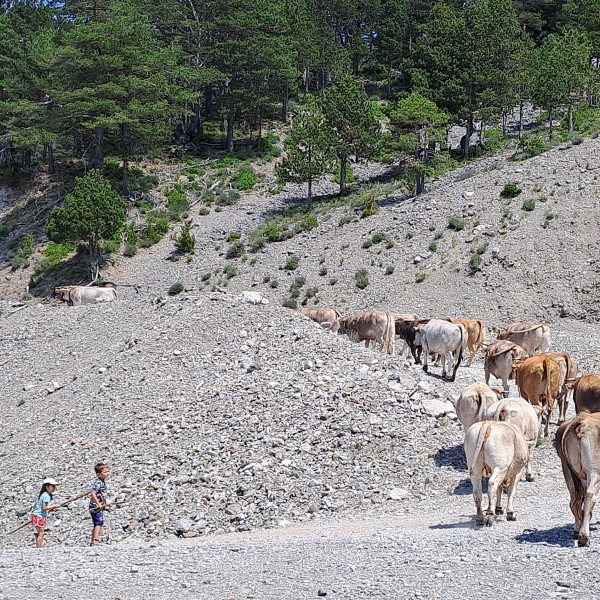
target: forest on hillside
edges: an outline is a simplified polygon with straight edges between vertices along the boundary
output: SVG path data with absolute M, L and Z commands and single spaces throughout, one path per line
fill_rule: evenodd
M 5 0 L 0 3 L 0 168 L 12 171 L 42 166 L 53 174 L 59 161 L 78 160 L 87 166 L 103 170 L 107 156 L 118 157 L 127 193 L 129 161 L 181 147 L 234 152 L 236 141 L 245 139 L 260 145 L 266 124 L 298 116 L 297 139 L 287 144 L 305 156 L 308 148 L 332 148 L 345 182 L 345 164 L 350 156 L 370 158 L 381 151 L 379 124 L 387 119 L 392 152 L 406 152 L 424 164 L 451 122 L 467 127 L 461 147 L 467 156 L 476 123 L 493 123 L 505 129 L 508 115 L 528 102 L 544 111 L 551 137 L 555 120 L 559 118 L 569 132 L 585 127 L 585 108 L 596 106 L 600 55 L 600 0 L 446 0 L 251 0 Z M 290 164 L 281 173 L 306 180 L 322 166 Z M 332 131 L 345 134 L 333 144 Z

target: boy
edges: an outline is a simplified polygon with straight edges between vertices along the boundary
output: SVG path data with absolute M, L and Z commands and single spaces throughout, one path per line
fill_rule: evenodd
M 94 468 L 97 478 L 92 487 L 89 508 L 93 524 L 91 545 L 96 545 L 100 543 L 100 539 L 102 528 L 104 524 L 104 509 L 115 503 L 111 501 L 107 501 L 107 485 L 106 481 L 110 476 L 109 466 L 104 463 L 97 463 Z

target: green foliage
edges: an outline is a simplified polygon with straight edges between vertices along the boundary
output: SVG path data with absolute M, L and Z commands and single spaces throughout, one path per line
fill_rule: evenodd
M 504 198 L 513 198 L 521 194 L 522 190 L 517 183 L 512 182 L 505 184 L 505 185 L 499 195 Z
M 119 250 L 120 242 L 119 242 L 112 239 L 101 242 L 100 247 L 100 253 L 103 255 L 110 255 L 115 253 Z
M 363 268 L 356 270 L 355 279 L 356 287 L 361 290 L 366 288 L 369 284 L 368 271 Z
M 524 158 L 536 156 L 545 152 L 548 148 L 548 146 L 541 135 L 537 134 L 536 135 L 530 136 L 524 139 L 522 144 L 524 153 Z
M 90 171 L 87 175 L 76 179 L 74 190 L 65 197 L 62 206 L 53 209 L 45 229 L 48 238 L 56 242 L 83 242 L 87 247 L 90 255 L 96 256 L 99 249 L 100 242 L 111 238 L 123 227 L 126 215 L 124 203 L 106 179 L 102 177 L 98 171 Z
M 137 244 L 136 244 L 132 242 L 126 242 L 125 247 L 123 253 L 123 255 L 127 257 L 131 257 L 135 255 L 137 252 Z
M 434 240 L 439 240 L 443 238 L 443 232 L 439 231 L 441 232 L 436 232 L 434 236 Z
M 369 239 L 364 240 L 362 244 L 362 248 L 365 249 L 372 247 L 373 243 L 371 239 L 367 238 Z
M 30 263 L 29 259 L 34 250 L 34 237 L 31 235 L 27 235 L 11 258 L 10 262 L 13 270 L 23 267 L 23 268 L 28 267 Z
M 473 253 L 469 262 L 469 266 L 472 271 L 476 271 L 479 270 L 482 262 L 481 254 L 475 253 L 474 254 Z
M 298 304 L 296 300 L 294 299 L 286 299 L 282 304 L 283 307 L 291 308 L 292 309 L 296 309 L 298 308 Z
M 233 278 L 234 277 L 238 274 L 238 271 L 236 266 L 232 264 L 226 266 L 223 270 L 223 274 L 229 279 Z
M 139 236 L 136 228 L 134 223 L 127 223 L 123 230 L 123 238 L 125 242 L 130 244 L 137 245 L 139 240 Z
M 428 250 L 435 253 L 438 249 L 438 245 L 437 242 L 433 241 L 429 244 L 428 249 Z
M 319 276 L 326 276 L 328 272 L 328 270 L 326 267 L 322 266 L 319 270 Z
M 54 267 L 59 264 L 68 257 L 71 253 L 75 251 L 76 247 L 75 243 L 58 243 L 50 242 L 43 252 L 44 257 L 48 260 L 50 267 Z
M 240 194 L 235 190 L 221 190 L 216 196 L 214 201 L 217 207 L 226 206 L 231 206 L 236 204 L 240 198 Z
M 350 183 L 354 182 L 355 178 L 354 173 L 352 167 L 349 162 L 346 166 L 346 183 Z M 339 163 L 335 172 L 334 171 L 333 181 L 339 185 L 341 181 L 341 168 Z
M 210 279 L 212 275 L 210 272 L 205 272 L 207 273 L 202 274 L 201 279 L 202 282 L 206 282 L 206 281 L 210 280 Z
M 465 221 L 455 216 L 451 216 L 449 219 L 448 224 L 448 228 L 452 229 L 456 231 L 462 231 L 465 227 Z
M 277 279 L 274 278 L 269 281 L 269 287 L 273 289 L 275 289 L 278 287 L 279 283 Z
M 229 247 L 226 253 L 226 259 L 233 259 L 241 257 L 245 252 L 245 244 L 239 240 L 237 240 Z
M 395 268 L 392 266 L 388 266 L 385 268 L 384 275 L 390 275 L 394 273 Z
M 536 205 L 536 200 L 532 198 L 531 198 L 524 200 L 522 204 L 522 210 L 530 212 L 534 210 Z
M 310 299 L 316 296 L 318 292 L 318 288 L 316 287 L 309 287 L 305 292 L 305 299 Z
M 361 214 L 361 218 L 366 218 L 373 215 L 378 214 L 379 210 L 376 200 L 377 195 L 374 193 L 370 193 L 363 196 L 363 208 Z
M 289 271 L 296 270 L 299 264 L 299 257 L 295 255 L 291 255 L 287 260 L 284 266 L 284 269 Z
M 241 237 L 241 233 L 237 231 L 230 231 L 226 239 L 226 241 L 230 243 L 240 239 Z
M 169 222 L 166 218 L 157 214 L 149 214 L 146 223 L 140 234 L 139 245 L 142 247 L 149 247 L 159 242 L 169 230 Z
M 170 286 L 167 292 L 171 296 L 179 294 L 184 291 L 184 285 L 180 282 L 176 282 Z
M 427 274 L 425 273 L 420 272 L 415 275 L 415 283 L 420 283 L 426 280 Z
M 192 225 L 192 220 L 186 220 L 183 224 L 179 235 L 175 239 L 175 245 L 177 249 L 181 252 L 185 254 L 194 254 L 196 240 L 194 235 L 191 231 Z
M 475 251 L 475 254 L 482 256 L 487 250 L 489 246 L 489 242 L 485 242 L 477 247 Z
M 238 190 L 245 191 L 252 189 L 256 184 L 258 180 L 256 173 L 253 168 L 249 167 L 243 167 L 232 177 L 233 184 Z
M 303 216 L 301 221 L 300 226 L 303 231 L 310 231 L 315 228 L 319 226 L 318 218 L 312 213 L 308 213 Z
M 334 286 L 337 284 L 339 278 L 333 277 L 329 279 L 329 285 Z
M 182 187 L 178 184 L 177 184 L 166 192 L 167 204 L 167 211 L 171 220 L 179 220 L 183 214 L 189 210 L 190 206 Z

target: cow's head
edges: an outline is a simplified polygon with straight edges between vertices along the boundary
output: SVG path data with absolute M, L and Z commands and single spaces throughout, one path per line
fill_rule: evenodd
M 64 302 L 68 302 L 69 298 L 69 294 L 72 286 L 56 286 L 53 293 L 53 297 L 59 300 Z

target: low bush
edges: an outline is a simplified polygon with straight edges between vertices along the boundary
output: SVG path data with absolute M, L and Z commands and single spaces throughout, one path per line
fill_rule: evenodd
M 235 204 L 239 201 L 240 195 L 237 191 L 233 190 L 221 190 L 215 197 L 214 201 L 217 207 L 215 210 L 219 207 L 236 205 Z
M 434 236 L 434 240 L 441 240 L 439 239 L 443 238 L 443 232 L 436 232 Z
M 325 267 L 321 267 L 319 271 L 319 275 L 322 276 L 326 276 L 328 272 L 327 268 Z
M 306 290 L 305 294 L 305 298 L 308 299 L 315 297 L 318 292 L 318 288 L 316 287 L 310 287 Z
M 277 279 L 271 279 L 269 282 L 269 287 L 273 289 L 275 289 L 278 287 L 279 283 Z
M 390 275 L 394 273 L 395 268 L 392 266 L 387 266 L 385 269 L 384 274 L 386 275 Z
M 291 255 L 287 260 L 284 266 L 284 269 L 287 270 L 291 271 L 296 270 L 299 264 L 299 257 L 295 255 Z
M 234 265 L 227 265 L 223 270 L 223 274 L 229 279 L 235 277 L 238 273 L 237 267 Z
M 232 179 L 233 184 L 238 190 L 245 191 L 252 189 L 258 180 L 256 172 L 250 167 L 243 166 L 239 169 Z
M 176 295 L 184 291 L 184 286 L 181 282 L 177 282 L 170 286 L 167 293 L 170 295 Z
M 167 218 L 151 213 L 148 217 L 146 224 L 140 235 L 139 244 L 142 247 L 149 247 L 159 242 L 169 230 L 169 223 Z
M 522 210 L 529 212 L 533 211 L 535 209 L 536 201 L 535 199 L 531 198 L 525 200 L 522 204 Z
M 417 273 L 415 276 L 415 283 L 419 283 L 424 282 L 427 276 L 425 273 Z
M 437 252 L 438 248 L 438 246 L 437 242 L 433 241 L 429 244 L 428 249 L 429 251 L 433 252 Z
M 319 223 L 316 216 L 312 213 L 306 213 L 302 218 L 300 222 L 300 226 L 303 231 L 309 231 L 319 226 Z
M 194 253 L 196 240 L 194 234 L 191 233 L 192 221 L 190 220 L 186 220 L 183 225 L 180 233 L 175 239 L 175 245 L 179 251 L 185 254 L 190 254 Z
M 525 157 L 531 157 L 539 155 L 545 152 L 548 148 L 548 146 L 541 135 L 535 135 L 528 138 L 524 141 L 524 147 Z
M 368 271 L 363 268 L 356 270 L 355 277 L 356 287 L 361 290 L 366 288 L 369 284 Z
M 500 193 L 500 196 L 504 198 L 513 198 L 519 195 L 523 190 L 517 185 L 519 184 L 512 182 L 506 184 Z
M 72 243 L 60 243 L 50 242 L 43 252 L 44 257 L 49 261 L 50 267 L 56 266 L 64 260 L 76 249 L 76 245 Z
M 203 274 L 202 273 L 201 280 L 202 282 L 206 282 L 207 281 L 211 278 L 212 274 L 211 272 L 207 272 Z
M 226 259 L 233 259 L 241 257 L 245 252 L 245 244 L 238 240 L 233 243 L 228 249 L 226 253 Z
M 474 253 L 471 257 L 470 261 L 469 262 L 469 266 L 472 271 L 476 271 L 479 270 L 482 260 L 481 255 L 477 253 Z
M 339 278 L 333 277 L 329 279 L 329 285 L 333 286 L 337 284 Z
M 367 249 L 374 245 L 371 239 L 367 239 L 363 241 L 362 246 L 363 249 Z
M 477 247 L 475 251 L 475 254 L 482 256 L 487 250 L 489 246 L 489 242 L 485 242 Z
M 137 244 L 131 242 L 127 242 L 123 251 L 123 255 L 127 257 L 131 257 L 135 255 L 137 252 Z
M 167 204 L 167 209 L 168 215 L 171 220 L 178 220 L 190 207 L 182 187 L 178 183 L 166 192 Z
M 27 235 L 23 240 L 13 255 L 10 260 L 11 266 L 13 270 L 23 267 L 24 268 L 30 265 L 30 257 L 34 250 L 34 237 L 31 235 Z
M 296 300 L 294 299 L 286 299 L 282 304 L 282 306 L 289 308 L 296 309 L 298 308 L 298 304 Z
M 226 239 L 226 241 L 230 243 L 240 239 L 241 237 L 241 233 L 237 231 L 230 231 Z
M 455 216 L 451 216 L 449 219 L 448 224 L 448 228 L 452 229 L 456 231 L 460 231 L 464 229 L 465 227 L 465 221 Z
M 100 253 L 103 255 L 110 255 L 116 253 L 119 249 L 120 243 L 114 240 L 104 240 L 100 245 Z
M 363 208 L 361 214 L 361 218 L 366 218 L 374 215 L 378 213 L 378 206 L 376 200 L 378 194 L 372 193 L 365 195 L 363 203 Z

